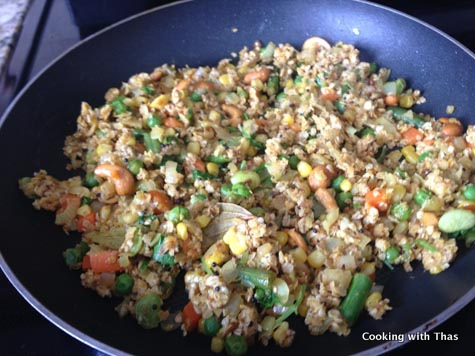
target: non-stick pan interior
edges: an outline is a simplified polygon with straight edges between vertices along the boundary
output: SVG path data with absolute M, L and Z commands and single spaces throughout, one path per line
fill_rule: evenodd
M 354 44 L 361 49 L 361 57 L 392 69 L 394 76 L 404 76 L 413 88 L 421 88 L 428 101 L 418 109 L 442 117 L 447 104 L 455 105 L 457 116 L 466 124 L 472 122 L 472 104 L 475 100 L 475 82 L 470 74 L 475 72 L 475 59 L 465 50 L 436 31 L 409 18 L 373 5 L 348 1 L 215 1 L 191 2 L 165 8 L 134 18 L 96 36 L 69 52 L 39 76 L 9 109 L 0 132 L 0 153 L 3 166 L 0 190 L 0 225 L 2 229 L 0 249 L 8 267 L 6 271 L 13 283 L 21 284 L 37 300 L 31 301 L 44 313 L 50 311 L 62 320 L 61 326 L 77 336 L 77 330 L 89 336 L 82 339 L 110 352 L 114 349 L 136 354 L 155 354 L 168 350 L 181 354 L 209 354 L 209 339 L 196 335 L 183 339 L 179 332 L 166 334 L 158 330 L 142 330 L 131 317 L 120 320 L 113 308 L 120 302 L 114 299 L 102 299 L 80 285 L 79 272 L 70 271 L 65 267 L 61 252 L 78 241 L 78 235 L 65 236 L 60 228 L 54 225 L 52 213 L 37 212 L 17 188 L 17 179 L 43 168 L 62 179 L 72 174 L 65 171 L 66 161 L 61 152 L 65 136 L 73 132 L 81 101 L 100 106 L 106 90 L 138 72 L 149 71 L 163 63 L 174 63 L 178 66 L 211 65 L 257 40 L 290 43 L 299 47 L 306 37 L 318 35 L 332 42 L 342 41 Z M 425 324 L 455 303 L 463 304 L 473 297 L 475 281 L 475 252 L 462 248 L 456 261 L 450 269 L 436 276 L 423 273 L 420 268 L 408 274 L 399 269 L 384 275 L 384 295 L 389 298 L 394 309 L 378 322 L 364 316 L 346 339 L 329 333 L 319 337 L 310 337 L 302 321 L 293 321 L 297 334 L 292 350 L 258 346 L 250 349 L 251 355 L 264 351 L 275 354 L 348 354 L 364 351 L 381 343 L 361 340 L 363 331 L 404 333 Z M 437 322 L 450 315 L 450 311 L 437 318 Z

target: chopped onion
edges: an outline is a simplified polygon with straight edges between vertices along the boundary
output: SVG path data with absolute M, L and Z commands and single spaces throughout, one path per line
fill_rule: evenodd
M 239 272 L 237 268 L 237 265 L 234 259 L 231 259 L 224 264 L 221 269 L 221 274 L 225 282 L 226 283 L 230 283 L 237 280 L 238 276 L 239 276 Z
M 375 121 L 377 124 L 383 126 L 386 132 L 392 135 L 397 135 L 398 132 L 395 125 L 393 123 L 383 116 L 382 116 L 375 120 Z
M 325 242 L 326 243 L 326 247 L 330 252 L 342 245 L 343 243 L 344 242 L 337 238 L 327 238 Z
M 91 209 L 95 212 L 96 212 L 100 211 L 103 206 L 105 205 L 104 203 L 97 200 L 94 200 L 91 204 Z
M 171 161 L 167 161 L 165 165 L 165 182 L 169 184 L 176 184 L 178 183 L 177 166 L 177 162 Z
M 240 304 L 242 303 L 242 299 L 240 295 L 236 294 L 233 294 L 231 298 L 224 308 L 224 311 L 225 315 L 229 315 L 232 318 L 236 317 L 239 312 L 240 308 Z
M 340 256 L 337 261 L 337 267 L 344 269 L 347 269 L 352 270 L 356 269 L 356 265 L 354 256 L 348 255 L 344 255 L 346 256 Z

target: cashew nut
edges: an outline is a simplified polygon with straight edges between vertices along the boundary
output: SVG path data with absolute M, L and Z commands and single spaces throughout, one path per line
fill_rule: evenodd
M 303 51 L 311 51 L 316 52 L 320 49 L 322 48 L 326 49 L 330 49 L 331 47 L 329 43 L 325 40 L 319 37 L 313 37 L 309 38 L 303 43 L 302 50 Z
M 199 89 L 205 89 L 210 91 L 215 90 L 216 90 L 216 86 L 212 83 L 207 81 L 201 81 L 194 84 L 193 83 L 193 88 L 194 90 Z
M 175 88 L 179 90 L 184 90 L 188 88 L 190 84 L 190 81 L 186 79 L 182 79 L 176 84 Z
M 270 70 L 267 68 L 263 68 L 258 71 L 250 72 L 245 75 L 243 80 L 245 84 L 251 84 L 252 80 L 258 79 L 262 81 L 263 83 L 267 81 L 270 75 Z
M 242 119 L 242 110 L 233 105 L 224 104 L 222 105 L 222 109 L 230 118 L 231 126 L 236 127 L 241 123 Z
M 101 164 L 94 169 L 94 174 L 100 177 L 107 178 L 111 180 L 115 187 L 115 189 L 118 195 L 127 195 L 132 194 L 135 190 L 135 184 L 133 175 L 129 171 L 123 167 L 112 164 Z

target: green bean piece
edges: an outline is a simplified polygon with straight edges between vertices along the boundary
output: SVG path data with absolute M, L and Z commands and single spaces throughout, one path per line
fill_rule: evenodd
M 262 48 L 261 51 L 261 58 L 264 60 L 268 60 L 272 59 L 276 46 L 273 42 L 269 42 L 266 47 Z
M 192 171 L 192 179 L 195 180 L 199 179 L 203 180 L 207 180 L 214 179 L 217 177 L 207 172 L 198 170 L 196 170 L 196 169 Z
M 136 160 L 129 161 L 127 165 L 128 170 L 133 174 L 136 175 L 139 173 L 141 168 L 143 168 L 144 165 L 142 161 L 138 159 L 134 159 Z
M 99 183 L 93 171 L 91 171 L 87 173 L 83 181 L 83 185 L 87 187 L 92 188 L 99 185 Z
M 266 308 L 270 308 L 276 304 L 276 303 L 280 303 L 279 297 L 276 295 L 271 291 L 265 290 L 260 288 L 256 288 L 256 290 L 254 294 L 254 297 L 259 304 L 263 307 Z
M 134 285 L 134 279 L 127 273 L 122 273 L 116 278 L 115 283 L 115 291 L 119 296 L 123 296 L 127 295 L 131 293 Z
M 230 335 L 225 338 L 224 345 L 226 352 L 229 356 L 242 356 L 246 354 L 247 352 L 247 343 L 244 337 L 245 336 L 232 334 L 233 335 Z
M 395 262 L 396 260 L 400 255 L 400 253 L 397 247 L 393 245 L 392 245 L 386 250 L 386 254 L 385 261 L 386 261 L 391 264 Z
M 331 185 L 331 186 L 334 190 L 338 192 L 341 191 L 341 187 L 340 189 L 341 184 L 345 178 L 345 176 L 341 175 L 338 176 L 332 180 Z
M 429 157 L 431 153 L 429 152 L 424 152 L 426 153 L 421 153 L 423 154 L 419 155 L 418 160 L 418 162 L 422 162 L 423 161 L 428 157 Z
M 191 197 L 190 202 L 192 204 L 202 201 L 207 200 L 207 196 L 202 194 L 196 194 Z
M 158 294 L 154 293 L 149 293 L 141 297 L 136 304 L 135 309 L 136 318 L 139 325 L 146 329 L 150 329 L 155 328 L 159 326 L 160 322 L 159 312 L 162 305 L 162 301 Z
M 339 309 L 341 313 L 346 320 L 349 326 L 351 326 L 355 323 L 359 316 L 363 308 L 372 286 L 372 282 L 368 276 L 362 273 L 356 273 L 353 277 L 352 281 L 347 294 L 340 306 Z
M 176 206 L 167 213 L 168 217 L 168 221 L 169 220 L 176 224 L 184 220 L 186 220 L 190 218 L 190 214 L 188 209 L 182 206 Z
M 398 167 L 395 171 L 395 172 L 399 177 L 403 179 L 407 178 L 407 173 L 403 170 L 399 168 Z
M 475 184 L 470 184 L 463 188 L 462 193 L 465 199 L 473 201 L 475 200 Z
M 255 268 L 247 267 L 239 267 L 239 277 L 242 284 L 248 287 L 256 288 L 257 287 L 266 290 L 272 290 L 272 284 L 276 276 L 272 271 Z
M 384 160 L 389 149 L 388 149 L 387 145 L 384 144 L 380 149 L 377 155 L 376 159 L 378 163 L 382 163 Z
M 372 74 L 376 73 L 379 69 L 378 65 L 377 64 L 373 62 L 373 63 L 370 64 L 370 74 Z
M 417 205 L 422 206 L 429 200 L 432 195 L 433 194 L 429 191 L 424 189 L 420 189 L 415 193 L 414 198 L 414 200 Z
M 272 76 L 268 79 L 267 86 L 267 87 L 273 91 L 273 93 L 277 93 L 279 91 L 280 87 L 280 77 L 278 76 Z
M 202 96 L 198 91 L 194 91 L 190 96 L 191 97 L 189 97 L 192 102 L 198 102 L 202 101 Z
M 339 205 L 340 210 L 344 210 L 346 207 L 350 205 L 353 197 L 351 193 L 352 192 L 340 192 L 336 195 L 336 199 L 335 197 L 338 207 Z
M 425 123 L 424 119 L 414 114 L 413 115 L 412 117 L 406 115 L 409 111 L 405 109 L 400 107 L 392 106 L 387 108 L 387 109 L 392 111 L 394 120 L 400 120 L 410 125 L 412 125 L 418 128 L 421 128 Z
M 154 153 L 158 153 L 160 149 L 160 144 L 158 140 L 154 139 L 152 139 L 150 133 L 146 132 L 144 132 L 143 135 L 144 143 L 147 149 L 148 150 L 153 152 Z
M 232 187 L 231 191 L 231 195 L 238 196 L 246 198 L 248 198 L 251 196 L 251 192 L 247 186 L 243 183 L 239 183 L 237 184 L 233 184 Z
M 361 138 L 362 138 L 369 135 L 374 136 L 375 136 L 375 132 L 372 128 L 368 127 L 365 127 L 365 128 L 361 130 L 359 134 Z
M 204 331 L 207 336 L 215 336 L 219 331 L 221 327 L 221 325 L 216 317 L 214 315 L 204 320 Z
M 286 98 L 287 98 L 287 94 L 286 94 L 283 92 L 279 93 L 276 97 L 276 101 L 279 102 Z
M 302 76 L 298 75 L 297 75 L 294 80 L 294 84 L 298 84 L 302 82 L 303 78 Z
M 206 158 L 206 161 L 211 162 L 218 164 L 230 163 L 230 159 L 224 156 L 219 155 L 215 156 L 216 155 L 211 155 Z
M 408 220 L 411 216 L 412 210 L 406 202 L 401 202 L 403 203 L 397 203 L 391 206 L 390 214 L 396 218 L 400 222 Z
M 144 86 L 143 88 L 142 86 L 142 91 L 147 94 L 149 95 L 153 95 L 155 94 L 155 90 L 152 87 L 148 86 Z
M 416 239 L 415 242 L 418 245 L 430 251 L 431 252 L 436 252 L 438 251 L 435 246 L 428 242 L 424 240 L 420 239 Z
M 353 88 L 348 84 L 344 84 L 341 88 L 341 95 L 343 95 L 350 91 Z
M 404 90 L 406 87 L 406 82 L 403 78 L 399 78 L 395 81 L 396 87 L 396 95 L 400 95 Z
M 444 213 L 440 218 L 438 224 L 439 229 L 444 232 L 449 233 L 453 233 L 458 231 L 469 230 L 475 226 L 475 215 L 472 211 L 461 209 L 453 209 Z
M 297 166 L 300 161 L 300 159 L 295 155 L 291 155 L 289 159 L 289 165 L 291 169 L 296 170 L 297 168 Z
M 117 116 L 118 115 L 122 114 L 131 109 L 127 106 L 127 105 L 123 103 L 123 101 L 125 98 L 125 96 L 120 96 L 116 98 L 108 103 L 114 110 L 114 112 Z
M 147 125 L 150 129 L 156 126 L 160 126 L 162 125 L 162 121 L 160 117 L 161 116 L 159 116 L 155 114 L 151 114 L 148 118 L 147 121 Z

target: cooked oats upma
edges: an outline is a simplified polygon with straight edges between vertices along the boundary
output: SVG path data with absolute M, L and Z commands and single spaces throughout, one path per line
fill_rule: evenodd
M 436 275 L 449 267 L 457 252 L 456 238 L 470 245 L 475 239 L 475 187 L 471 173 L 475 168 L 475 127 L 469 126 L 466 132 L 458 119 L 447 117 L 437 119 L 417 112 L 417 105 L 425 101 L 419 90 L 408 88 L 403 78 L 389 80 L 391 71 L 359 60 L 359 51 L 352 45 L 341 43 L 332 46 L 319 37 L 307 39 L 300 51 L 288 44 L 255 44 L 253 49 L 244 48 L 234 62 L 223 58 L 216 67 L 180 68 L 165 64 L 148 73 L 140 73 L 105 94 L 105 104 L 95 109 L 83 102 L 75 133 L 65 139 L 64 153 L 70 160 L 68 170 L 82 170 L 86 173 L 61 182 L 42 170 L 30 178 L 20 178 L 20 188 L 33 200 L 33 207 L 56 212 L 56 222 L 65 232 L 78 231 L 82 241 L 62 253 L 68 267 L 82 270 L 81 283 L 104 297 L 121 298 L 117 310 L 120 316 L 132 315 L 143 328 L 181 329 L 185 335 L 196 330 L 210 337 L 211 351 L 243 356 L 254 342 L 289 347 L 295 335 L 288 317 L 299 315 L 314 336 L 328 331 L 347 336 L 362 312 L 378 320 L 391 308 L 382 287 L 375 283 L 376 269 L 403 268 L 409 272 L 418 259 L 426 271 Z M 163 301 L 172 297 L 176 278 L 183 278 L 190 301 L 180 310 L 164 307 Z

